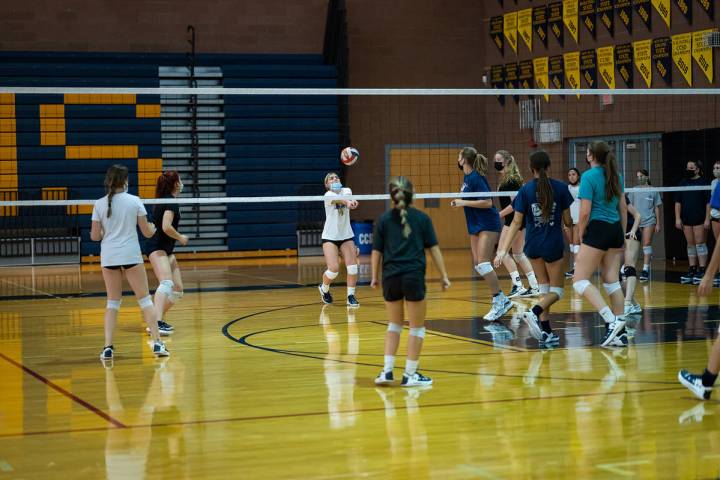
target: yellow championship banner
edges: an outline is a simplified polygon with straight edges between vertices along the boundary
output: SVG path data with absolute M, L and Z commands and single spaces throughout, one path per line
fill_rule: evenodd
M 533 8 L 521 10 L 517 12 L 517 27 L 519 36 L 521 37 L 528 48 L 529 51 L 532 51 L 533 23 Z
M 714 83 L 714 75 L 713 52 L 712 48 L 707 44 L 707 38 L 714 29 L 692 32 L 692 56 L 695 61 L 703 73 L 710 83 Z
M 549 89 L 549 57 L 540 57 L 533 59 L 533 68 L 535 84 L 535 87 L 539 89 Z M 545 100 L 549 101 L 549 95 L 544 95 Z
M 597 48 L 597 62 L 600 75 L 608 88 L 613 89 L 615 88 L 615 57 L 614 46 L 609 46 L 605 47 Z
M 517 25 L 518 17 L 517 12 L 506 13 L 503 17 L 504 21 L 503 29 L 505 37 L 515 53 L 517 53 Z
M 570 88 L 575 89 L 580 89 L 580 51 L 575 52 L 570 52 L 563 55 L 565 74 Z
M 652 0 L 652 4 L 655 9 L 666 24 L 668 28 L 670 28 L 671 20 L 670 0 Z
M 651 50 L 652 40 L 644 40 L 633 42 L 634 60 L 636 68 L 644 80 L 648 88 L 650 88 L 652 83 L 652 72 L 651 65 L 652 61 L 651 56 Z
M 689 86 L 692 86 L 692 33 L 672 35 L 672 58 L 674 63 Z
M 579 13 L 578 0 L 565 0 L 563 3 L 563 21 L 566 27 L 577 44 L 578 42 L 578 21 Z

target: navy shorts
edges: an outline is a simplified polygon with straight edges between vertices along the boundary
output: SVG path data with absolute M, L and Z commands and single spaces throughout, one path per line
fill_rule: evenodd
M 560 260 L 564 259 L 564 253 L 563 249 L 559 250 L 541 253 L 537 252 L 524 252 L 527 257 L 532 260 L 542 259 L 546 263 L 553 263 Z
M 406 272 L 383 279 L 382 283 L 383 289 L 383 295 L 385 300 L 391 302 L 398 301 L 404 299 L 408 301 L 422 301 L 425 297 L 426 289 L 424 273 L 420 272 Z

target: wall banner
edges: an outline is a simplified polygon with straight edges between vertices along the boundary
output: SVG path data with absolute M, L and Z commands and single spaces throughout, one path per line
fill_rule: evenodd
M 518 34 L 520 38 L 522 38 L 527 47 L 530 52 L 532 52 L 532 38 L 533 34 L 532 17 L 532 8 L 521 10 L 518 13 Z
M 615 77 L 614 54 L 614 46 L 608 46 L 597 49 L 597 63 L 600 76 L 603 80 L 606 86 L 611 89 L 615 89 Z
M 666 24 L 669 30 L 670 27 L 671 19 L 670 0 L 652 0 L 652 4 L 655 9 Z
M 614 34 L 614 9 L 613 0 L 597 0 L 597 12 L 599 19 L 599 23 L 603 24 L 613 38 Z
M 628 88 L 633 88 L 633 48 L 631 43 L 623 44 L 615 46 L 615 65 L 618 73 L 625 83 Z
M 585 81 L 588 88 L 598 88 L 597 83 L 597 64 L 596 49 L 588 49 L 580 52 L 580 66 L 581 74 Z
M 714 0 L 698 0 L 701 9 L 707 13 L 711 20 L 714 20 Z
M 549 29 L 557 40 L 560 46 L 564 46 L 564 29 L 562 21 L 562 2 L 556 2 L 548 5 L 548 21 Z
M 644 79 L 648 88 L 651 88 L 652 82 L 652 74 L 651 65 L 652 61 L 651 56 L 651 50 L 652 40 L 643 40 L 639 41 L 633 42 L 633 49 L 635 66 L 643 79 Z
M 687 20 L 689 24 L 692 24 L 692 0 L 675 0 L 675 3 L 680 11 Z
M 548 44 L 548 31 L 547 8 L 543 6 L 532 8 L 533 17 L 532 20 L 533 29 L 535 33 L 541 41 L 546 49 Z
M 558 89 L 563 89 L 565 85 L 564 62 L 563 54 L 549 57 L 549 79 L 551 87 Z
M 647 28 L 648 31 L 652 31 L 652 22 L 650 0 L 633 0 L 633 4 L 636 11 L 638 15 Z
M 503 29 L 504 35 L 514 52 L 517 53 L 517 12 L 506 13 L 503 17 L 504 21 Z
M 504 77 L 505 69 L 501 63 L 500 65 L 492 65 L 490 75 L 490 83 L 492 88 L 497 89 L 501 89 L 505 87 L 505 81 Z M 497 98 L 500 104 L 504 105 L 505 101 L 505 97 L 503 95 L 499 95 Z
M 707 45 L 706 38 L 707 35 L 715 30 L 710 29 L 710 30 L 697 31 L 692 33 L 692 56 L 698 66 L 710 83 L 714 83 L 714 74 L 713 49 Z
M 596 29 L 597 25 L 596 18 L 596 0 L 580 0 L 579 9 L 580 23 L 584 24 L 587 29 L 590 33 L 593 38 L 596 38 Z
M 689 86 L 692 86 L 692 33 L 673 35 L 672 38 L 672 59 L 678 69 Z
M 546 89 L 550 88 L 549 83 L 549 57 L 539 57 L 534 59 L 533 60 L 533 71 L 534 77 L 535 87 L 539 89 Z M 549 95 L 544 95 L 545 100 L 549 101 Z
M 672 40 L 668 37 L 661 37 L 652 40 L 652 60 L 656 70 L 667 85 L 672 87 L 671 53 L 672 55 Z
M 518 73 L 519 75 L 518 68 L 519 68 L 518 63 L 511 63 L 505 64 L 505 88 L 510 89 L 517 89 L 519 82 Z M 519 95 L 513 95 L 513 99 L 517 104 L 519 101 Z
M 624 25 L 628 32 L 632 34 L 632 13 L 631 0 L 614 0 L 614 7 L 616 15 L 620 22 Z
M 495 44 L 499 51 L 501 55 L 504 55 L 504 40 L 503 35 L 504 27 L 504 20 L 502 16 L 496 16 L 490 18 L 490 35 L 494 44 Z
M 573 89 L 580 89 L 580 52 L 576 51 L 563 54 L 565 74 L 569 87 Z
M 578 7 L 578 0 L 566 0 L 562 2 L 563 10 L 563 22 L 570 33 L 577 45 L 578 41 L 578 16 L 579 12 Z

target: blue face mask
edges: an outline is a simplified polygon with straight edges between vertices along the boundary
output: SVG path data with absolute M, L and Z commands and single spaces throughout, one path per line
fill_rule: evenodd
M 337 182 L 333 182 L 330 186 L 331 190 L 336 191 L 340 191 L 342 188 L 343 187 L 341 183 L 339 181 Z

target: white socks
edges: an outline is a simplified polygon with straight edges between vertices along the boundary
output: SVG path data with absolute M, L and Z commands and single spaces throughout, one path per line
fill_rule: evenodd
M 323 283 L 321 287 L 323 293 L 328 293 L 330 289 L 330 285 L 329 284 L 325 284 Z
M 419 360 L 414 361 L 407 359 L 406 360 L 405 369 L 404 374 L 409 377 L 416 373 Z
M 536 289 L 539 288 L 539 287 L 534 271 L 532 271 L 528 273 L 527 272 L 526 276 L 528 280 L 529 284 L 532 289 Z
M 510 277 L 512 282 L 514 286 L 522 287 L 522 283 L 519 272 L 517 271 L 513 271 L 515 272 L 510 272 Z
M 609 306 L 606 306 L 599 312 L 603 319 L 604 319 L 605 323 L 611 323 L 615 322 L 616 318 Z
M 394 369 L 395 361 L 395 356 L 393 355 L 385 355 L 384 358 L 384 366 L 383 371 L 385 372 L 389 372 L 393 370 Z
M 355 287 L 347 287 L 347 296 L 354 295 L 355 293 Z

